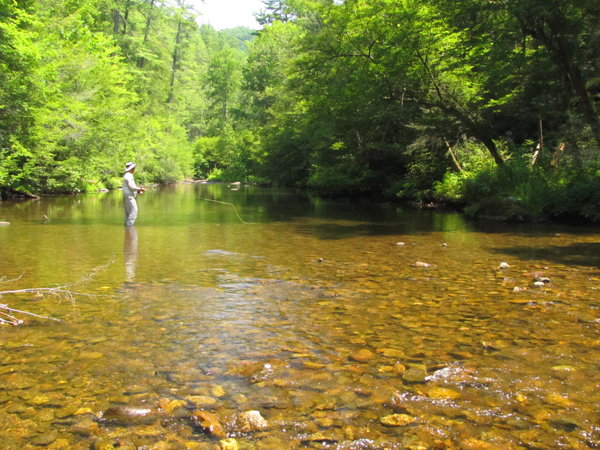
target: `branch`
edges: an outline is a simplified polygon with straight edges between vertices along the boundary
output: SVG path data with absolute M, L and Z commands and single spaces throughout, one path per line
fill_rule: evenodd
M 39 318 L 61 322 L 61 320 L 50 317 L 44 316 L 39 315 L 24 311 L 8 308 L 8 306 L 0 304 L 0 309 L 14 313 L 18 313 L 27 315 Z M 0 315 L 2 315 L 9 318 L 10 320 L 0 318 L 0 323 L 9 323 L 15 325 L 19 325 L 24 323 L 24 321 L 16 318 L 6 313 L 0 312 Z
M 95 294 L 89 294 L 82 292 L 75 291 L 69 288 L 74 287 L 90 280 L 93 276 L 106 269 L 109 265 L 113 263 L 114 259 L 106 264 L 95 268 L 75 283 L 58 286 L 51 288 L 31 288 L 12 290 L 0 291 L 0 299 L 4 295 L 11 295 L 29 293 L 35 293 L 43 296 L 46 293 L 63 298 L 69 299 L 73 304 L 75 301 L 75 296 L 84 296 L 92 298 L 98 296 Z M 25 322 L 5 312 L 22 314 L 38 318 L 62 322 L 61 320 L 46 316 L 39 315 L 25 311 L 10 308 L 5 304 L 0 304 L 0 309 L 7 312 L 0 311 L 0 325 L 5 325 L 10 324 L 15 326 L 24 324 Z M 0 278 L 0 282 L 17 281 L 24 275 L 22 273 L 18 278 L 11 280 L 6 280 L 6 277 Z

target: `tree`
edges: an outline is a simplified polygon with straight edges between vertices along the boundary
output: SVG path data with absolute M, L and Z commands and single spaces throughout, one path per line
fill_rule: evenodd
M 270 25 L 276 22 L 286 22 L 292 18 L 291 14 L 285 0 L 262 0 L 264 7 L 261 12 L 255 15 L 257 21 L 261 26 Z
M 37 29 L 40 24 L 34 17 L 35 12 L 33 0 L 6 1 L 0 4 L 0 85 L 0 189 L 18 189 L 22 166 L 30 156 L 31 132 L 34 121 L 33 109 L 38 102 L 41 88 L 36 72 L 41 58 L 40 48 L 36 43 L 38 38 Z
M 225 48 L 214 55 L 210 63 L 207 79 L 210 89 L 210 94 L 215 103 L 219 104 L 221 110 L 220 119 L 223 124 L 227 123 L 228 119 L 228 108 L 234 100 L 237 93 L 240 87 L 242 77 L 240 56 L 232 48 Z
M 534 0 L 521 0 L 512 2 L 507 2 L 503 5 L 519 22 L 525 35 L 530 36 L 543 44 L 551 55 L 553 64 L 557 65 L 574 92 L 578 103 L 577 108 L 588 125 L 596 142 L 596 146 L 600 148 L 600 114 L 591 98 L 590 90 L 600 94 L 600 84 L 597 77 L 600 70 L 600 51 L 598 50 L 600 41 L 600 30 L 598 26 L 600 19 L 600 9 L 597 2 L 589 0 L 552 0 L 548 1 Z

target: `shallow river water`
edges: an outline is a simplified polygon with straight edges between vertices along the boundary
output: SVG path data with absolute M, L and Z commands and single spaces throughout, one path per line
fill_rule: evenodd
M 216 185 L 179 185 L 151 191 L 139 198 L 140 213 L 135 228 L 124 228 L 120 192 L 0 203 L 0 220 L 12 223 L 0 228 L 0 292 L 35 288 L 39 291 L 2 295 L 1 304 L 61 321 L 17 315 L 28 324 L 0 326 L 0 448 L 268 450 L 315 448 L 346 449 L 600 449 L 600 235 L 598 227 L 569 227 L 546 224 L 503 224 L 465 221 L 462 215 L 405 209 L 396 205 L 324 200 L 285 189 Z

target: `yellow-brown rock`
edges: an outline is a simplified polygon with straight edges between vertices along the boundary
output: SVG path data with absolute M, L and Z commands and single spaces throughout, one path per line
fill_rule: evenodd
M 379 418 L 380 422 L 384 425 L 389 426 L 400 427 L 409 425 L 415 421 L 414 417 L 404 414 L 392 414 Z
M 428 396 L 431 398 L 435 398 L 439 399 L 442 398 L 451 399 L 453 400 L 459 397 L 460 397 L 460 393 L 457 392 L 450 389 L 449 389 L 437 387 L 430 389 L 428 392 Z
M 238 444 L 236 440 L 232 438 L 228 438 L 230 439 L 224 439 L 220 441 L 221 449 L 222 450 L 238 450 L 239 448 Z
M 226 438 L 226 434 L 222 427 L 218 418 L 215 414 L 205 411 L 196 411 L 192 417 L 196 425 L 203 429 L 207 433 L 211 435 L 220 439 Z
M 247 411 L 240 414 L 237 419 L 237 427 L 239 431 L 244 432 L 253 432 L 257 431 L 262 430 L 268 427 L 267 421 L 262 417 L 259 411 Z
M 362 349 L 357 352 L 351 355 L 350 358 L 355 361 L 360 362 L 367 362 L 374 358 L 374 353 L 367 349 Z

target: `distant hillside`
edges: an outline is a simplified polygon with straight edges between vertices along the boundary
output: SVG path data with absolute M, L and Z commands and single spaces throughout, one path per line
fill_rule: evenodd
M 255 38 L 256 34 L 256 30 L 247 27 L 241 26 L 232 28 L 226 29 L 220 31 L 221 35 L 230 37 L 235 38 L 239 43 L 239 49 L 245 52 L 248 50 L 248 44 Z

